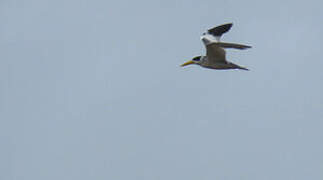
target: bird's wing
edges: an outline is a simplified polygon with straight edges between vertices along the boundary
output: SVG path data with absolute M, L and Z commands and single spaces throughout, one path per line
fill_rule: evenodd
M 226 54 L 225 50 L 216 43 L 211 43 L 207 45 L 206 46 L 206 52 L 208 60 L 211 63 L 227 63 L 226 58 Z
M 216 43 L 217 42 L 212 35 L 206 34 L 204 35 L 203 36 L 202 34 L 201 39 L 205 46 L 209 45 L 207 44 Z
M 241 44 L 229 43 L 220 42 L 216 42 L 217 45 L 223 48 L 231 48 L 243 50 L 244 49 L 251 48 L 251 46 Z
M 231 23 L 227 23 L 229 24 L 225 24 L 209 29 L 208 31 L 207 29 L 207 34 L 209 34 L 213 36 L 218 40 L 216 41 L 220 41 L 220 39 L 222 35 L 223 34 L 229 31 L 231 28 L 233 24 Z

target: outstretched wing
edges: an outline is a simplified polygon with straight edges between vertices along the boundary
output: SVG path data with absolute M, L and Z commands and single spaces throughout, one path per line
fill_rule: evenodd
M 250 48 L 252 47 L 250 46 L 249 46 L 241 44 L 229 43 L 219 42 L 221 37 L 223 33 L 225 33 L 229 31 L 233 24 L 231 23 L 227 23 L 229 24 L 224 24 L 208 30 L 208 31 L 201 36 L 201 39 L 204 44 L 206 48 L 206 52 L 208 60 L 211 63 L 228 63 L 228 61 L 226 61 L 226 55 L 225 48 L 245 49 Z
M 214 36 L 217 40 L 218 41 L 220 41 L 220 39 L 222 35 L 223 34 L 229 31 L 231 28 L 233 24 L 231 23 L 227 23 L 229 24 L 224 24 L 213 28 L 208 30 L 207 33 Z
M 216 42 L 217 45 L 223 48 L 231 48 L 243 50 L 244 49 L 251 48 L 251 46 L 241 44 L 229 43 L 220 42 Z

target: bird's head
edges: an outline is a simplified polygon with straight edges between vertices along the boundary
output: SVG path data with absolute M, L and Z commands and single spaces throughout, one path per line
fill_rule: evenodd
M 188 61 L 181 65 L 182 67 L 185 66 L 192 64 L 200 64 L 201 62 L 201 56 L 197 56 L 192 59 L 193 60 Z

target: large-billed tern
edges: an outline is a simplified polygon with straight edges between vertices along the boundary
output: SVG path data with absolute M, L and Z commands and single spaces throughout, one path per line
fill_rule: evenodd
M 221 37 L 223 33 L 225 33 L 230 30 L 233 24 L 231 23 L 227 23 L 229 24 L 224 24 L 210 29 L 201 36 L 201 39 L 204 44 L 206 48 L 206 56 L 197 56 L 195 57 L 191 60 L 181 65 L 182 66 L 193 64 L 199 65 L 206 68 L 217 69 L 237 69 L 248 70 L 247 68 L 240 66 L 226 60 L 226 53 L 225 49 L 227 48 L 231 48 L 243 50 L 244 49 L 251 48 L 251 46 L 240 44 L 230 43 L 220 42 L 220 37 Z

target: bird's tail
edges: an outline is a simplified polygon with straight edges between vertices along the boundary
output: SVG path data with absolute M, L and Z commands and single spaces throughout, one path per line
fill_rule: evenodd
M 243 67 L 233 63 L 230 63 L 231 68 L 234 69 L 239 69 L 248 71 L 250 70 L 245 67 Z
M 236 68 L 239 69 L 248 71 L 250 70 L 244 67 L 239 66 L 239 67 Z

